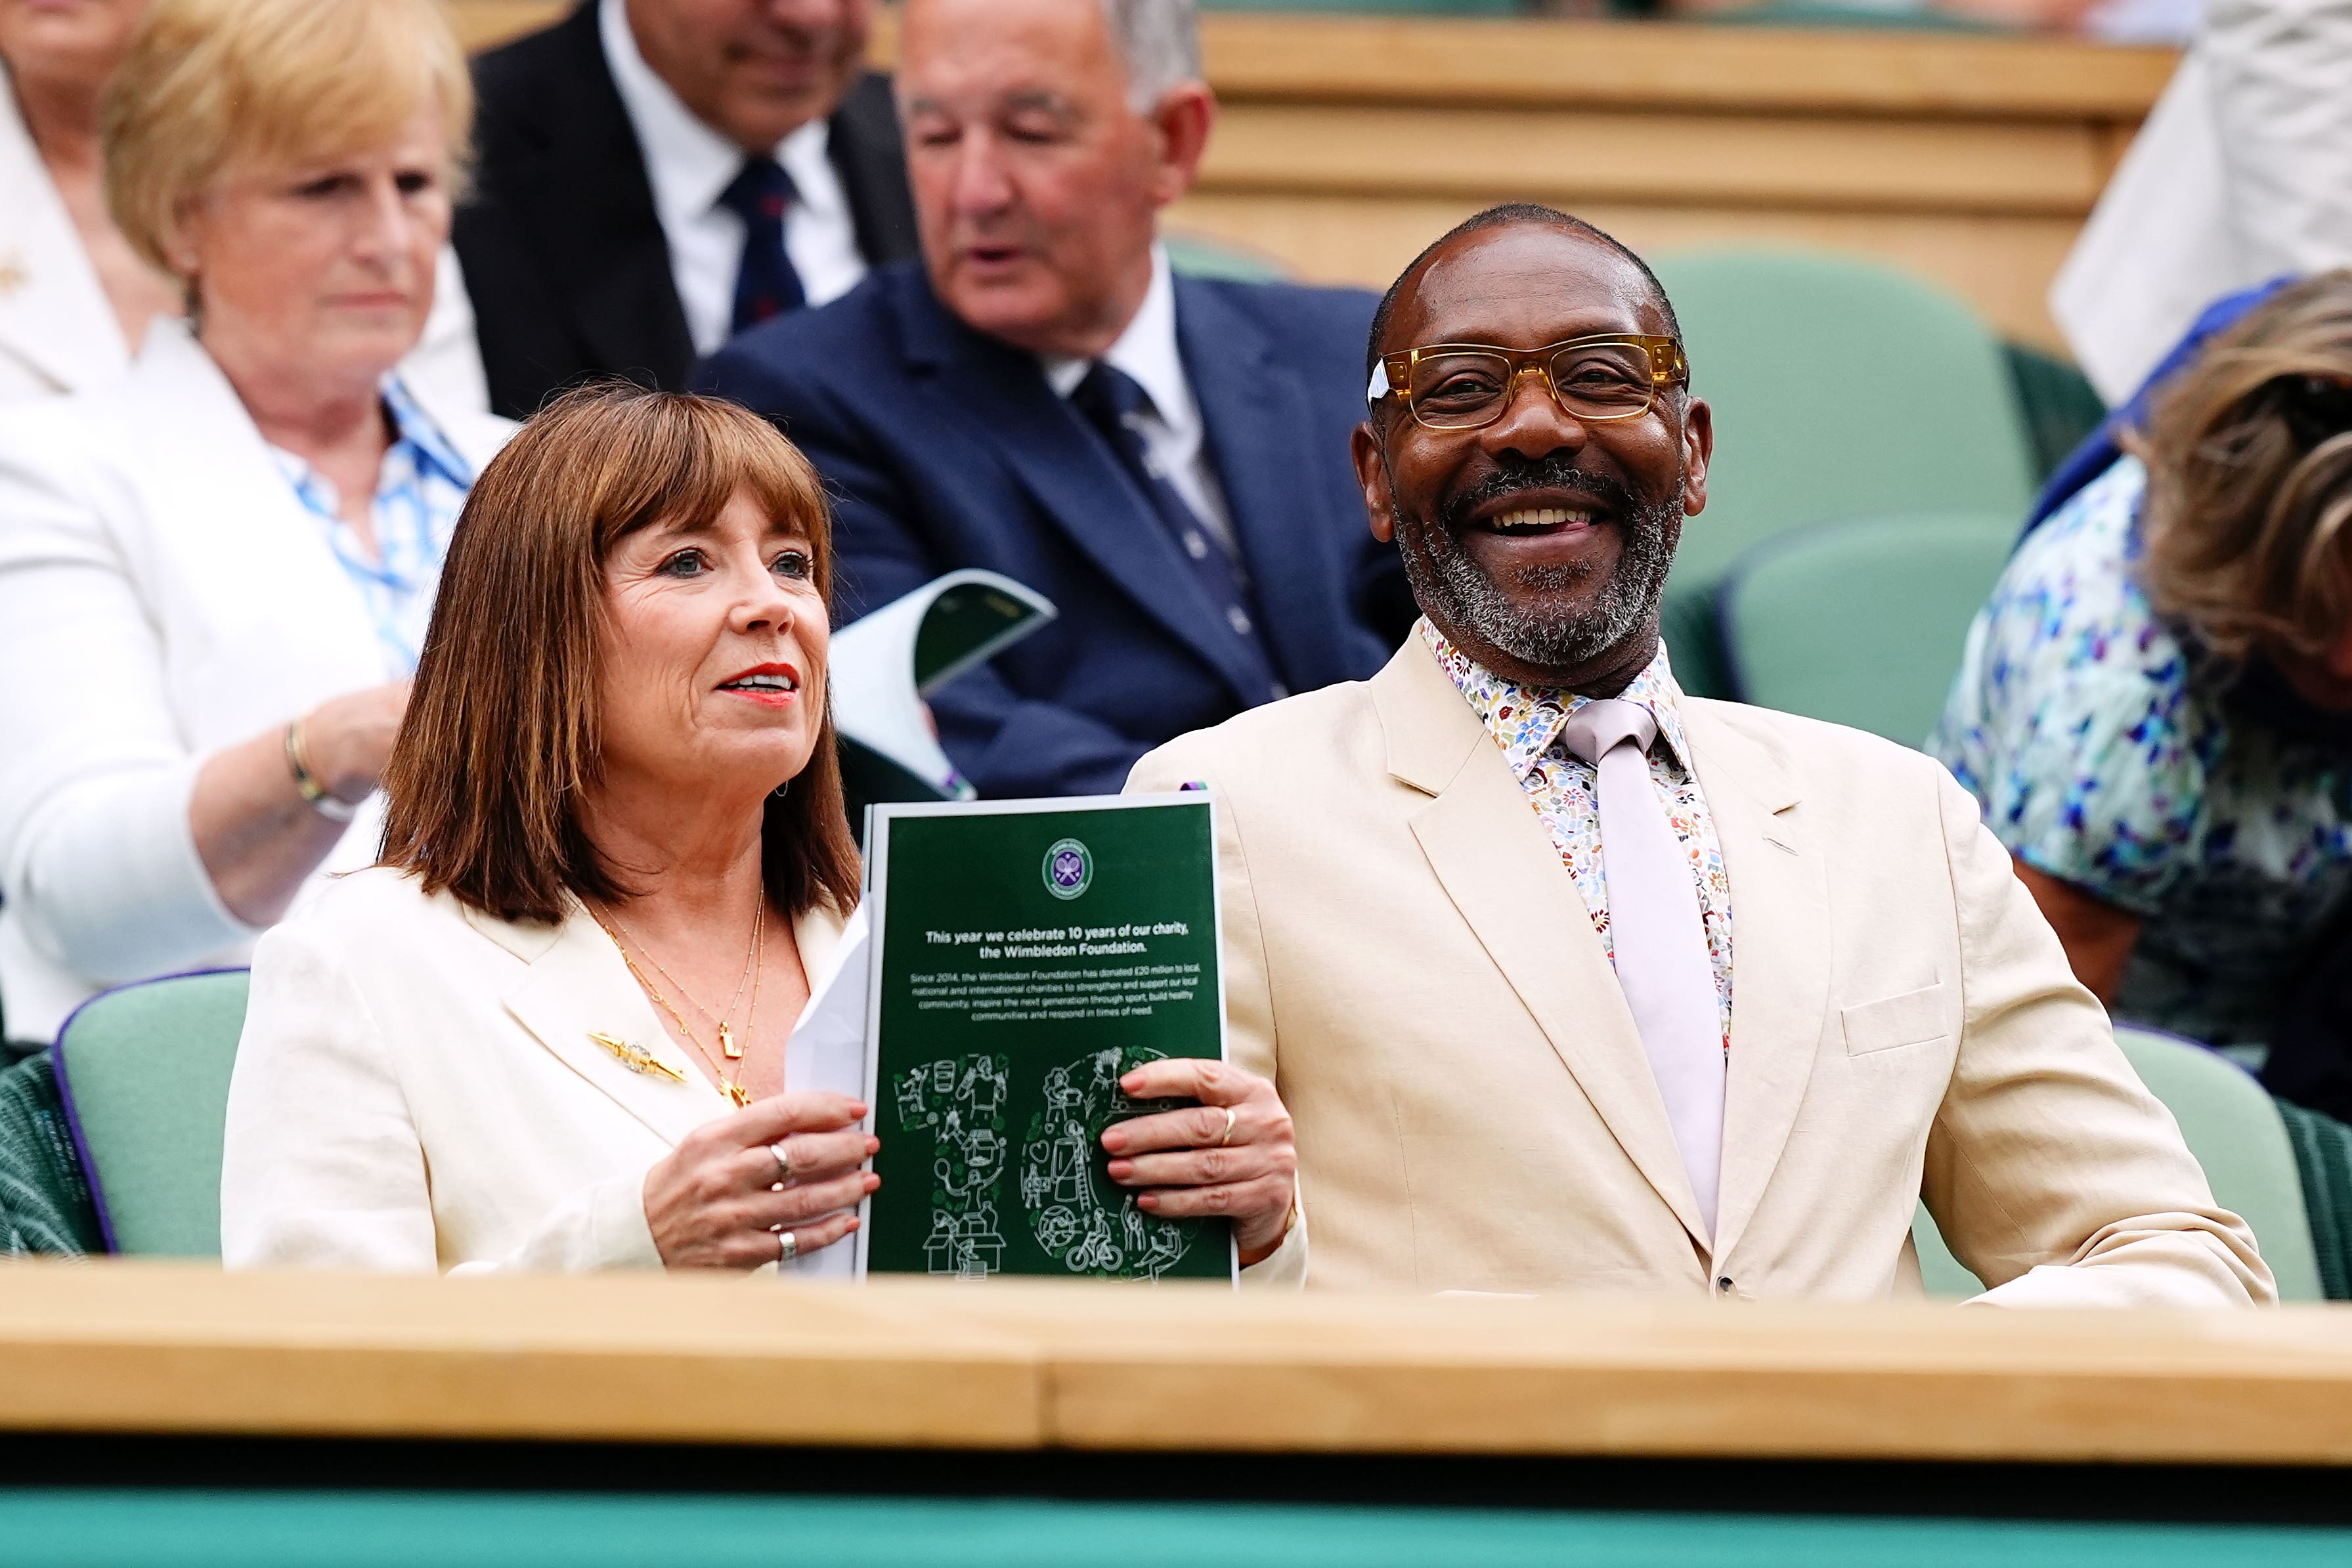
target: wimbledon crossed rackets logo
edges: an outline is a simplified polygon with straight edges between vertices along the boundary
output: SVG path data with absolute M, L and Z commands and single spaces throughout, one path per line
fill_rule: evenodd
M 1087 891 L 1091 883 L 1094 868 L 1091 854 L 1082 842 L 1069 837 L 1055 842 L 1045 854 L 1043 873 L 1045 889 L 1054 897 L 1066 900 L 1076 899 Z

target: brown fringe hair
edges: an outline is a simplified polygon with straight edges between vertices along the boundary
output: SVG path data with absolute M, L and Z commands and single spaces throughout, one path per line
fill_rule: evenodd
M 2352 385 L 2352 272 L 2339 269 L 2283 289 L 2220 338 L 2158 401 L 2146 427 L 2126 443 L 2148 465 L 2149 479 L 2143 513 L 2143 584 L 2158 612 L 2186 623 L 2210 648 L 2236 662 L 2264 647 L 2317 656 L 2352 626 L 2352 431 L 2298 430 L 2293 401 L 2303 378 Z
M 450 891 L 464 904 L 505 921 L 559 921 L 567 892 L 612 903 L 633 891 L 582 830 L 577 804 L 601 780 L 601 680 L 606 600 L 604 564 L 618 541 L 660 521 L 714 521 L 740 489 L 807 532 L 816 589 L 830 606 L 833 566 L 828 510 L 818 475 L 802 454 L 758 416 L 717 399 L 604 384 L 568 393 L 536 414 L 478 476 L 454 531 L 410 700 L 383 781 L 388 799 L 382 863 L 416 873 L 427 892 Z M 828 698 L 814 752 L 785 797 L 767 800 L 762 844 L 763 879 L 774 905 L 794 916 L 823 903 L 845 915 L 859 897 L 859 858 L 847 822 Z

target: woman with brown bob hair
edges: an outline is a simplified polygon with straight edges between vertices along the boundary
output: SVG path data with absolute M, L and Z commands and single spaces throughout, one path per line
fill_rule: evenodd
M 2217 336 L 2158 392 L 2116 461 L 2028 533 L 1977 622 L 1934 749 L 1977 797 L 2065 947 L 2076 974 L 2120 1016 L 2223 1047 L 2277 1045 L 2303 984 L 2328 981 L 2327 926 L 2352 898 L 2352 272 L 2333 272 L 2280 289 Z
M 876 1142 L 856 1126 L 866 1107 L 842 1096 L 784 1090 L 784 1042 L 859 890 L 825 698 L 832 545 L 820 480 L 804 458 L 761 419 L 717 400 L 608 386 L 572 394 L 536 416 L 479 477 L 455 532 L 410 701 L 387 769 L 384 853 L 262 941 L 231 1093 L 222 1193 L 224 1259 L 232 1267 L 319 1266 L 400 1270 L 772 1265 L 842 1239 L 876 1178 L 859 1170 Z

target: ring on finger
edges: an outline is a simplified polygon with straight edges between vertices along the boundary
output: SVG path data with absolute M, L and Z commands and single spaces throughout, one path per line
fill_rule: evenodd
M 1229 1146 L 1237 1121 L 1237 1112 L 1233 1107 L 1223 1108 L 1225 1118 L 1225 1124 L 1216 1146 L 1222 1148 Z
M 779 1167 L 779 1184 L 788 1183 L 793 1179 L 793 1172 L 786 1141 L 780 1141 L 769 1147 L 769 1151 L 776 1160 Z
M 790 1229 L 779 1227 L 776 1233 L 780 1243 L 779 1265 L 790 1265 L 797 1258 L 798 1247 L 795 1233 Z

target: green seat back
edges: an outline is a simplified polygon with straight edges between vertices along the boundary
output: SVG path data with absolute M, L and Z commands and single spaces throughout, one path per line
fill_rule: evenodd
M 1288 274 L 1280 260 L 1233 241 L 1192 230 L 1167 230 L 1160 237 L 1173 272 L 1185 276 L 1250 282 L 1279 281 Z
M 226 1098 L 247 1004 L 248 975 L 242 970 L 170 977 L 129 986 L 90 1000 L 70 1018 L 56 1047 L 59 1084 L 84 1153 L 110 1250 L 121 1253 L 217 1258 L 220 1248 L 219 1194 Z
M 1687 521 L 1667 593 L 1665 629 L 1680 683 L 1696 695 L 1728 696 L 1713 617 L 1715 590 L 1730 565 L 1764 539 L 1806 525 L 1864 516 L 1964 511 L 2022 517 L 2033 493 L 2033 465 L 2009 364 L 1995 336 L 1962 300 L 1919 279 L 1872 263 L 1801 251 L 1767 249 L 1691 254 L 1662 259 L 1655 268 L 1676 308 L 1691 361 L 1694 394 L 1713 405 L 1717 437 L 1706 511 Z
M 1718 620 L 1734 694 L 1745 701 L 1866 730 L 1909 746 L 1922 745 L 1934 726 L 1958 668 L 1970 622 L 1998 579 L 2019 531 L 2014 513 L 1990 512 L 1878 517 L 1811 526 L 1758 545 L 1731 568 L 1718 592 Z
M 2201 1047 L 2158 1033 L 2119 1025 L 2116 1040 L 2147 1089 L 2171 1111 L 2188 1145 L 2202 1167 L 2218 1204 L 2247 1220 L 2284 1301 L 2319 1301 L 2324 1294 L 2296 1162 L 2279 1112 L 2257 1081 L 2237 1066 Z M 1982 1287 L 1946 1249 L 1924 1207 L 1915 1218 L 1914 1235 L 1930 1295 L 1971 1295 Z

